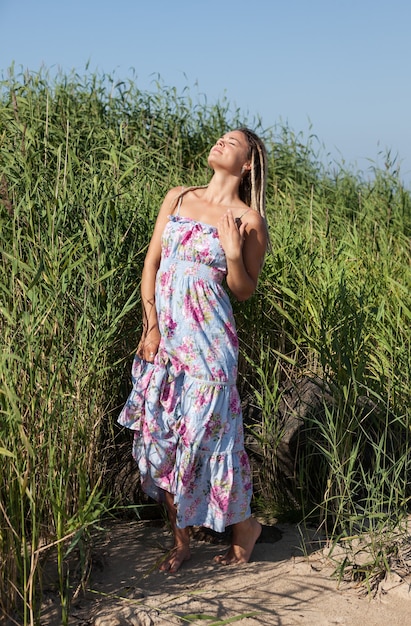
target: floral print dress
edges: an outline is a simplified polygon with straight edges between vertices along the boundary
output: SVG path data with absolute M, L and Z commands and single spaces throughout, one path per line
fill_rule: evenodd
M 138 463 L 143 490 L 155 500 L 162 501 L 162 489 L 172 493 L 177 511 L 177 527 L 206 526 L 220 532 L 227 526 L 249 518 L 252 486 L 249 460 L 244 449 L 241 404 L 236 384 L 238 353 L 238 342 L 231 304 L 222 283 L 228 269 L 216 227 L 181 216 L 177 213 L 170 216 L 162 237 L 162 257 L 156 280 L 156 303 L 161 341 L 153 364 L 143 361 L 136 354 L 132 368 L 132 391 L 118 419 L 120 424 L 134 430 L 133 456 Z

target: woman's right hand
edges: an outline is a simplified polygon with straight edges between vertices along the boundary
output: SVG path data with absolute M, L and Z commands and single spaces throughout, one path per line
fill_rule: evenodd
M 154 329 L 145 335 L 143 335 L 138 346 L 137 355 L 142 359 L 153 364 L 155 356 L 157 353 L 160 342 L 160 334 L 157 328 L 155 331 Z

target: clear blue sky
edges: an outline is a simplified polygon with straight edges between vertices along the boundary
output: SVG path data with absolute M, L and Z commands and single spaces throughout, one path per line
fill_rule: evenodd
M 154 89 L 153 77 L 159 76 L 164 84 L 176 87 L 179 92 L 188 87 L 191 95 L 204 94 L 210 105 L 224 97 L 250 117 L 261 116 L 264 128 L 286 123 L 297 134 L 316 134 L 328 157 L 366 173 L 371 164 L 383 167 L 385 154 L 398 155 L 403 180 L 411 188 L 411 0 L 79 0 L 0 0 L 0 68 L 3 75 L 14 61 L 16 67 L 36 71 L 43 65 L 49 69 L 76 70 L 83 75 L 89 62 L 89 70 L 135 80 L 140 89 Z

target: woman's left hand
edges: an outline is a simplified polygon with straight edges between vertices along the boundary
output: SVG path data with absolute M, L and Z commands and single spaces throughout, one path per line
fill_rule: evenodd
M 242 255 L 242 249 L 244 241 L 245 228 L 245 224 L 241 223 L 238 226 L 234 218 L 231 210 L 228 210 L 219 221 L 217 225 L 218 232 L 221 245 L 228 260 L 238 260 Z

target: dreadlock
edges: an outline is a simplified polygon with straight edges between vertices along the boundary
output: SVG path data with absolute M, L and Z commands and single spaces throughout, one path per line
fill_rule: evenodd
M 241 181 L 239 189 L 239 195 L 242 201 L 253 209 L 258 211 L 263 218 L 266 219 L 265 203 L 267 166 L 267 155 L 265 147 L 262 141 L 254 132 L 247 128 L 239 128 L 238 130 L 244 134 L 249 144 L 249 149 L 248 158 L 250 161 L 250 169 L 246 172 Z

